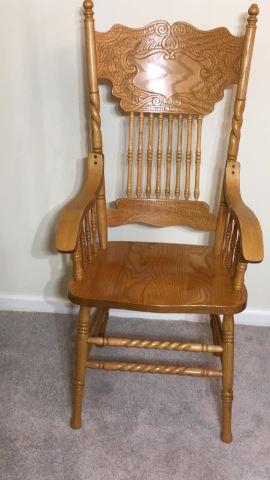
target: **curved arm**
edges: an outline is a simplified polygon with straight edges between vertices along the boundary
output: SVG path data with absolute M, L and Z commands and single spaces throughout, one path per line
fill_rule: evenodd
M 241 237 L 242 251 L 242 257 L 245 262 L 258 263 L 262 261 L 263 257 L 263 240 L 261 228 L 258 220 L 254 213 L 245 205 L 241 197 L 240 188 L 240 164 L 237 162 L 228 162 L 226 169 L 225 180 L 225 194 L 228 206 L 230 207 L 235 218 L 238 223 Z
M 58 223 L 56 237 L 56 248 L 59 252 L 66 253 L 70 253 L 74 251 L 76 246 L 78 234 L 80 230 L 80 226 L 86 212 L 96 201 L 96 195 L 100 188 L 103 176 L 103 155 L 101 154 L 89 153 L 88 160 L 87 177 L 84 185 L 78 195 L 67 204 L 62 211 L 59 218 Z

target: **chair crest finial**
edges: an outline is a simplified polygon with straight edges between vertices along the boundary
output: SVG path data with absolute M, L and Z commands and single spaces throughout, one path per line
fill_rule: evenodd
M 85 0 L 83 3 L 84 13 L 86 18 L 93 18 L 94 14 L 93 10 L 94 4 L 92 0 Z
M 249 16 L 248 19 L 248 23 L 254 23 L 254 25 L 257 21 L 257 16 L 259 13 L 259 8 L 257 4 L 252 4 L 249 8 L 248 12 Z

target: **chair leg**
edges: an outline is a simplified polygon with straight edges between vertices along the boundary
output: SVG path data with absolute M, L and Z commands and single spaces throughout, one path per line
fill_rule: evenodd
M 226 443 L 230 443 L 232 441 L 231 422 L 232 411 L 233 389 L 233 376 L 234 354 L 234 320 L 233 315 L 224 315 L 223 322 L 223 344 L 222 367 L 223 372 L 222 383 L 223 383 L 222 388 L 222 423 L 221 440 Z
M 106 329 L 109 316 L 109 309 L 105 309 L 103 319 L 100 325 L 99 332 L 99 336 L 100 336 L 104 337 Z
M 109 316 L 109 309 L 103 309 L 101 312 L 101 316 L 97 320 L 97 322 L 92 323 L 92 325 L 90 321 L 89 333 L 89 336 L 100 336 L 104 337 Z M 93 345 L 89 344 L 87 350 L 87 359 L 89 356 L 90 352 Z M 102 346 L 98 346 L 99 349 Z M 98 312 L 96 312 L 97 316 Z
M 212 333 L 213 341 L 214 344 L 217 345 L 219 344 L 214 325 L 214 315 L 210 315 L 210 325 Z M 213 353 L 213 355 L 220 358 L 221 357 L 220 353 Z
M 72 410 L 71 427 L 74 429 L 78 429 L 82 427 L 81 414 L 83 397 L 85 380 L 85 375 L 88 347 L 87 341 L 89 328 L 90 316 L 88 307 L 80 307 L 80 311 L 78 319 L 77 336 L 77 344 L 75 374 L 73 384 L 73 403 Z

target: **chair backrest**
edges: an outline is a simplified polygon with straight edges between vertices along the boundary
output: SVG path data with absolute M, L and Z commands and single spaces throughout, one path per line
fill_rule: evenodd
M 106 79 L 112 83 L 112 95 L 119 100 L 122 110 L 129 113 L 129 131 L 127 161 L 127 182 L 126 197 L 116 200 L 116 208 L 109 208 L 107 212 L 108 225 L 114 226 L 130 223 L 144 223 L 157 226 L 178 225 L 187 225 L 193 228 L 209 231 L 216 229 L 216 216 L 209 212 L 208 204 L 200 200 L 201 145 L 203 117 L 213 111 L 216 102 L 222 99 L 226 87 L 236 84 L 237 88 L 227 158 L 228 162 L 237 160 L 241 126 L 245 102 L 258 13 L 258 8 L 255 4 L 250 7 L 244 36 L 234 36 L 225 28 L 201 31 L 186 23 L 178 22 L 171 25 L 164 21 L 156 21 L 145 27 L 136 29 L 120 25 L 113 26 L 107 33 L 95 32 L 93 16 L 93 2 L 86 0 L 84 4 L 86 49 L 87 56 L 93 151 L 102 153 L 102 140 L 99 107 L 98 81 Z M 104 198 L 104 187 L 100 195 L 100 205 Z

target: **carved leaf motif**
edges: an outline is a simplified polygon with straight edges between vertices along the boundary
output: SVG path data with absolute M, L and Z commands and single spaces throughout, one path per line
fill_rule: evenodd
M 96 32 L 97 48 L 97 59 L 98 75 L 100 79 L 107 79 L 111 81 L 113 88 L 113 95 L 120 99 L 121 108 L 126 111 L 138 111 L 192 114 L 205 114 L 212 111 L 215 103 L 223 97 L 224 88 L 238 81 L 243 42 L 243 37 L 234 37 L 226 28 L 220 28 L 208 31 L 200 31 L 190 25 L 178 22 L 171 25 L 166 22 L 158 21 L 140 29 L 133 29 L 120 25 L 115 25 L 108 32 L 102 33 Z

